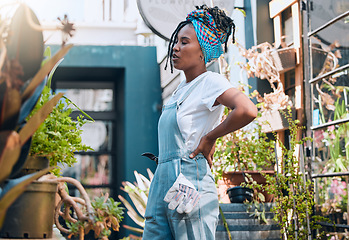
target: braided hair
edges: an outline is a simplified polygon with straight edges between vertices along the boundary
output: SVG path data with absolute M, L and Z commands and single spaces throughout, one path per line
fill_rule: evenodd
M 232 32 L 232 42 L 235 43 L 235 24 L 234 24 L 232 19 L 226 15 L 224 11 L 220 9 L 216 6 L 212 8 L 210 8 L 206 5 L 205 4 L 201 6 L 196 6 L 197 11 L 198 10 L 203 10 L 204 12 L 208 12 L 213 18 L 218 30 L 227 33 L 227 37 L 224 40 L 224 51 L 227 52 L 227 44 L 229 37 Z M 177 35 L 178 37 L 178 32 L 185 26 L 193 23 L 189 20 L 185 20 L 185 21 L 180 22 L 174 32 L 172 33 L 168 47 L 168 53 L 166 61 L 165 70 L 167 69 L 168 60 L 170 60 L 171 73 L 173 73 L 173 61 L 172 63 L 173 48 L 176 43 Z M 208 24 L 208 17 L 204 15 L 203 20 L 203 24 Z

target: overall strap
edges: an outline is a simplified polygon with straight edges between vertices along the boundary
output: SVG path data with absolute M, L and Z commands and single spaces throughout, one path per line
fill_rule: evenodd
M 177 106 L 179 107 L 187 98 L 192 92 L 195 88 L 204 78 L 205 77 L 201 77 L 200 79 L 191 86 L 183 96 L 181 100 L 179 101 Z
M 192 92 L 195 88 L 204 78 L 205 77 L 201 77 L 200 79 L 191 86 L 183 96 L 181 100 L 182 101 L 179 101 L 177 105 L 177 110 L 180 106 L 187 98 Z M 181 159 L 179 162 L 179 171 L 181 174 Z M 197 169 L 198 167 L 198 164 L 196 158 L 195 160 L 197 165 Z M 198 171 L 198 169 L 197 170 L 197 174 L 199 174 Z

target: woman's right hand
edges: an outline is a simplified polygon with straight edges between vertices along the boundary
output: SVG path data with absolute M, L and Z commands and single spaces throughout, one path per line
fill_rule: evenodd
M 202 153 L 206 159 L 211 169 L 212 165 L 213 155 L 215 151 L 215 145 L 216 139 L 211 139 L 206 135 L 202 137 L 198 146 L 190 155 L 190 156 L 188 157 L 193 158 L 199 154 L 200 153 Z

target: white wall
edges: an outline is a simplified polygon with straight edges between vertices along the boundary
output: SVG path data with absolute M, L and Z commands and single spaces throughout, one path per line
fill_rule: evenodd
M 19 1 L 11 0 L 1 0 L 2 3 L 24 2 L 35 12 L 42 26 L 49 28 L 54 28 L 61 25 L 56 17 L 63 19 L 65 14 L 67 14 L 70 22 L 73 22 L 76 29 L 74 35 L 69 42 L 78 45 L 138 45 L 136 31 L 139 14 L 137 7 L 136 0 L 48 0 L 23 0 Z M 62 36 L 60 32 L 54 31 L 44 31 L 44 38 L 47 44 L 61 44 Z

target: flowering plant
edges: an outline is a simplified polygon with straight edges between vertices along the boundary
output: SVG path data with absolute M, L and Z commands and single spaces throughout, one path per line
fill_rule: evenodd
M 321 206 L 321 211 L 324 215 L 328 215 L 335 212 L 346 212 L 346 207 L 348 198 L 346 193 L 347 189 L 347 185 L 346 181 L 345 181 L 340 178 L 337 177 L 331 180 L 325 179 L 323 183 L 324 183 L 324 185 L 320 187 L 320 196 L 319 196 L 322 203 Z
M 212 171 L 216 181 L 222 178 L 224 172 L 232 171 L 251 170 L 256 170 L 256 171 L 269 168 L 274 164 L 274 158 L 272 154 L 270 154 L 274 148 L 274 141 L 269 139 L 266 133 L 262 131 L 262 126 L 256 121 L 243 128 L 235 131 L 216 140 L 215 150 Z M 230 110 L 226 107 L 222 120 L 223 121 L 229 113 Z M 243 91 L 244 84 L 238 88 Z
M 267 42 L 265 42 L 258 45 L 254 46 L 249 49 L 246 49 L 239 44 L 238 45 L 240 54 L 247 59 L 247 63 L 238 63 L 242 70 L 246 71 L 248 77 L 257 77 L 261 79 L 265 79 L 269 82 L 273 92 L 266 94 L 262 97 L 258 92 L 255 92 L 256 98 L 260 105 L 262 111 L 269 110 L 275 111 L 273 110 L 286 109 L 289 105 L 291 108 L 292 103 L 288 96 L 284 93 L 284 87 L 280 77 L 280 74 L 278 70 L 276 61 L 272 53 L 275 50 L 271 44 Z

